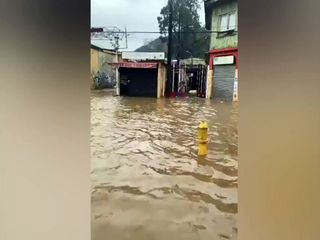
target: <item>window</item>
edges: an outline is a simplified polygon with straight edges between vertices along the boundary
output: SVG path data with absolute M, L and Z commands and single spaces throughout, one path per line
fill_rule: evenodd
M 223 15 L 221 16 L 220 17 L 220 31 L 227 31 L 228 29 L 228 27 L 229 15 Z
M 233 13 L 225 14 L 220 16 L 220 30 L 221 32 L 235 30 L 236 26 L 236 14 L 235 12 Z

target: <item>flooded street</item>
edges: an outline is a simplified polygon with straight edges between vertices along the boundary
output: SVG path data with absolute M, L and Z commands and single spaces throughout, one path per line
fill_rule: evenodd
M 91 156 L 92 208 L 92 240 L 158 240 L 162 239 L 189 240 L 204 239 L 208 240 L 229 239 L 237 239 L 236 215 L 237 211 L 237 188 L 238 160 L 237 156 L 238 146 L 237 141 L 238 105 L 234 103 L 220 103 L 198 98 L 160 99 L 120 97 L 114 97 L 111 92 L 101 91 L 94 91 L 91 95 Z M 209 155 L 204 159 L 198 159 L 197 152 L 197 130 L 200 120 L 207 120 L 209 128 Z

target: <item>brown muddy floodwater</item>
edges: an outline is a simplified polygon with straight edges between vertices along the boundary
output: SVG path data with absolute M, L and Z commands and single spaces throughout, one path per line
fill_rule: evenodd
M 199 240 L 237 239 L 236 215 L 237 211 L 237 186 L 238 164 L 237 151 L 238 147 L 237 140 L 238 104 L 232 103 L 220 103 L 209 100 L 195 98 L 161 99 L 121 97 L 113 97 L 111 92 L 101 91 L 93 91 L 91 97 L 91 136 L 92 228 L 92 240 L 194 240 Z M 197 152 L 197 128 L 201 119 L 208 121 L 210 139 L 208 156 L 204 159 L 198 159 Z

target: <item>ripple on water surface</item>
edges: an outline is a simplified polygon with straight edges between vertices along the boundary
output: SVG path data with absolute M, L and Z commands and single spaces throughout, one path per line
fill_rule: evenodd
M 220 103 L 197 98 L 169 99 L 134 98 L 116 97 L 102 91 L 92 93 L 91 102 L 91 170 L 92 192 L 92 240 L 109 239 L 187 239 L 236 239 L 237 235 L 236 219 L 237 207 L 237 174 L 238 167 L 237 150 L 238 146 L 237 139 L 238 104 Z M 197 128 L 199 121 L 204 119 L 208 122 L 210 139 L 208 156 L 204 159 L 197 159 Z

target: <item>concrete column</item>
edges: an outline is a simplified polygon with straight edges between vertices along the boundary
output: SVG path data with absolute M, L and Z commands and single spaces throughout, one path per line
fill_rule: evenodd
M 213 69 L 208 66 L 207 79 L 207 85 L 206 94 L 206 98 L 209 99 L 212 97 L 213 76 Z
M 157 75 L 157 98 L 160 98 L 161 94 L 162 82 L 162 69 L 160 64 L 158 64 Z
M 116 95 L 119 96 L 120 94 L 120 84 L 119 73 L 119 69 L 117 64 L 116 71 Z M 119 54 L 117 50 L 116 52 L 116 63 L 120 62 L 119 61 Z

